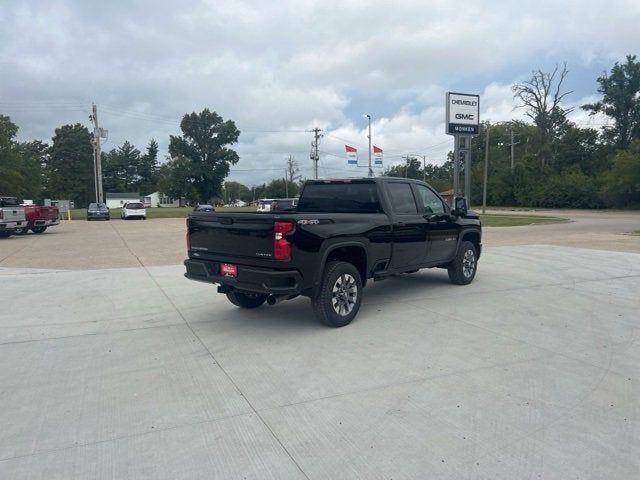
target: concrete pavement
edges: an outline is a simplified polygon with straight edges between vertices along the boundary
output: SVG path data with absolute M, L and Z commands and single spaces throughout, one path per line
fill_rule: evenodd
M 443 270 L 430 270 L 373 284 L 365 289 L 365 302 L 354 324 L 342 329 L 327 329 L 313 319 L 307 298 L 249 311 L 235 308 L 211 286 L 184 280 L 180 265 L 151 266 L 164 260 L 176 263 L 180 224 L 166 221 L 90 223 L 91 239 L 64 241 L 66 229 L 87 227 L 83 221 L 64 225 L 57 234 L 15 239 L 33 241 L 27 263 L 17 250 L 4 256 L 0 269 L 0 371 L 0 479 L 231 478 L 282 479 L 495 478 L 634 478 L 640 470 L 640 348 L 637 342 L 639 328 L 640 254 L 546 245 L 491 246 L 485 250 L 475 282 L 467 287 L 451 286 Z M 51 265 L 87 267 L 72 254 L 78 248 L 91 259 L 93 241 L 121 238 L 122 261 L 137 267 L 62 272 Z M 163 238 L 136 237 L 141 227 L 150 228 Z M 46 257 L 46 243 L 60 246 Z M 101 266 L 109 257 L 96 253 Z M 157 244 L 168 253 L 154 253 Z
M 185 232 L 185 218 L 169 218 L 138 221 L 114 219 L 109 222 L 94 222 L 78 221 L 64 222 L 41 235 L 30 235 L 0 240 L 0 267 L 35 268 L 47 268 L 67 270 L 169 265 L 182 263 L 186 253 Z M 493 227 L 484 229 L 483 242 L 485 247 L 533 244 L 549 244 L 640 253 L 640 237 L 627 234 L 640 229 L 640 212 L 553 210 L 511 212 L 515 214 L 559 216 L 569 218 L 571 222 L 515 227 Z M 503 211 L 495 211 L 502 214 L 510 213 Z

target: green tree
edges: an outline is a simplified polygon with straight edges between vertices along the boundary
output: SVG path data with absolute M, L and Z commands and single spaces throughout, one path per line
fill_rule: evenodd
M 603 113 L 615 120 L 614 127 L 604 127 L 604 136 L 616 147 L 624 149 L 635 139 L 640 139 L 640 62 L 636 61 L 636 56 L 628 55 L 624 64 L 616 62 L 608 76 L 602 76 L 597 79 L 599 85 L 598 92 L 603 95 L 603 99 L 593 104 L 583 104 L 582 108 L 592 113 L 590 114 Z
M 640 140 L 635 140 L 628 149 L 619 151 L 613 158 L 611 162 L 611 168 L 606 174 L 602 193 L 603 197 L 609 206 L 624 207 L 636 207 L 640 206 Z
M 542 184 L 537 193 L 538 197 L 535 202 L 534 206 L 554 208 L 598 208 L 603 205 L 598 194 L 598 187 L 594 178 L 587 175 L 578 168 L 564 170 L 560 175 L 552 175 Z
M 47 179 L 46 192 L 52 198 L 74 200 L 77 207 L 83 207 L 95 199 L 95 185 L 93 165 L 93 151 L 91 143 L 92 136 L 86 127 L 80 124 L 65 125 L 56 129 L 46 162 L 45 170 Z
M 423 166 L 423 161 L 416 157 L 409 156 L 404 163 L 388 167 L 383 173 L 384 176 L 407 178 L 422 180 L 424 179 L 435 189 L 440 192 L 451 189 L 453 174 L 453 162 L 450 160 L 441 165 L 437 165 L 429 163 Z
M 102 155 L 103 165 L 103 187 L 105 192 L 130 192 L 138 189 L 140 178 L 138 174 L 141 158 L 141 153 L 130 142 L 125 141 L 122 146 L 111 150 L 107 153 Z
M 267 187 L 265 183 L 261 185 L 253 186 L 252 189 L 253 190 L 252 201 L 255 197 L 256 200 L 264 198 L 268 198 L 265 194 Z
M 289 198 L 297 196 L 298 190 L 298 186 L 296 183 L 290 184 L 292 183 L 287 184 L 285 179 L 274 179 L 268 184 L 267 184 L 261 197 L 256 196 L 256 198 L 287 198 L 287 192 L 289 197 Z
M 395 177 L 418 179 L 423 180 L 422 162 L 416 157 L 408 156 L 404 163 L 395 165 L 387 168 L 383 173 L 384 176 Z
M 192 204 L 200 203 L 198 193 L 192 182 L 191 161 L 183 157 L 178 157 L 169 160 L 160 167 L 159 172 L 158 189 L 164 194 L 174 198 L 186 198 Z
M 47 160 L 49 146 L 41 141 L 36 140 L 18 144 L 19 156 L 19 162 L 18 167 L 23 181 L 18 193 L 21 197 L 38 201 L 42 200 L 43 186 L 43 167 Z
M 443 192 L 451 189 L 453 180 L 453 162 L 449 160 L 442 165 L 437 165 L 429 163 L 425 164 L 425 177 L 427 182 L 435 189 L 439 192 Z
M 251 200 L 251 192 L 248 187 L 238 182 L 234 181 L 225 181 L 224 184 L 224 197 L 227 202 L 234 202 L 238 200 L 249 201 Z
M 596 176 L 601 174 L 608 168 L 607 159 L 607 151 L 600 143 L 600 136 L 597 130 L 589 128 L 579 129 L 573 124 L 569 123 L 562 136 L 557 143 L 557 162 L 554 166 L 556 170 L 573 169 L 579 169 L 584 173 L 591 176 Z
M 14 139 L 18 131 L 18 126 L 12 122 L 8 116 L 0 115 L 0 193 L 7 195 L 20 195 L 16 191 L 23 182 L 22 175 L 18 167 L 20 160 L 20 153 L 16 145 Z
M 205 109 L 199 113 L 186 114 L 181 121 L 182 136 L 170 136 L 169 152 L 172 157 L 181 159 L 180 162 L 187 162 L 188 168 L 181 173 L 188 173 L 188 181 L 200 202 L 206 202 L 215 197 L 221 197 L 222 183 L 228 174 L 231 165 L 235 165 L 239 160 L 238 154 L 227 146 L 237 143 L 240 132 L 231 120 L 224 121 L 217 113 Z
M 14 140 L 19 128 L 11 121 L 9 117 L 0 115 L 0 194 L 14 195 L 22 199 L 42 200 L 42 181 L 43 177 L 42 166 L 47 154 L 48 146 L 40 141 L 34 141 L 22 143 Z
M 138 180 L 137 189 L 143 195 L 147 195 L 154 192 L 158 189 L 158 178 L 159 168 L 157 158 L 159 148 L 155 139 L 151 139 L 148 146 L 145 154 L 139 157 L 137 172 L 137 176 Z

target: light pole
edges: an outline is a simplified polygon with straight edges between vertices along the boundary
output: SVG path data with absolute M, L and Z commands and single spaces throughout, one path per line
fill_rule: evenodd
M 368 171 L 368 175 L 369 177 L 373 177 L 373 173 L 371 165 L 371 118 L 370 114 L 364 114 L 363 117 L 368 119 Z
M 485 147 L 484 177 L 483 186 L 483 195 L 482 214 L 484 215 L 486 212 L 487 185 L 488 170 L 489 150 L 489 138 L 491 125 L 490 122 L 487 122 L 486 132 Z
M 492 125 L 490 121 L 487 121 L 486 124 L 487 132 L 486 130 L 485 149 L 484 178 L 483 185 L 483 199 L 482 212 L 484 216 L 486 209 L 487 185 L 488 170 L 489 156 L 489 144 L 490 130 Z M 495 126 L 506 123 L 511 123 L 511 139 L 512 147 L 511 154 L 512 155 L 511 164 L 513 169 L 513 124 L 509 121 L 502 121 L 492 124 Z

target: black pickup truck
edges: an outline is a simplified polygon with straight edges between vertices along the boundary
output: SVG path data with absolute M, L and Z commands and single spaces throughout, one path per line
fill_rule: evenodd
M 218 292 L 224 293 L 233 304 L 245 308 L 257 308 L 266 301 L 269 305 L 301 295 L 310 297 L 315 315 L 328 326 L 339 327 L 349 324 L 358 312 L 362 299 L 362 290 L 368 279 L 377 280 L 403 273 L 412 273 L 424 268 L 440 267 L 448 269 L 449 277 L 453 284 L 464 285 L 473 281 L 481 251 L 481 225 L 478 215 L 468 210 L 464 197 L 456 198 L 452 210 L 428 184 L 411 179 L 378 177 L 357 179 L 313 180 L 305 183 L 295 211 L 278 213 L 242 213 L 192 212 L 187 219 L 188 258 L 185 262 L 186 278 L 218 284 Z

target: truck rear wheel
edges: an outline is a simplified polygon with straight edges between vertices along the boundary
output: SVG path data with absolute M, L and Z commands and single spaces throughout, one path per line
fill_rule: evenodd
M 355 266 L 348 262 L 334 261 L 326 265 L 320 287 L 311 300 L 314 313 L 317 319 L 331 327 L 340 327 L 348 325 L 358 313 L 362 299 L 362 283 L 360 275 Z
M 14 229 L 13 233 L 16 235 L 24 235 L 28 233 L 29 229 L 28 227 L 20 227 L 22 228 L 18 228 Z
M 46 226 L 41 226 L 37 227 L 33 227 L 31 230 L 36 234 L 39 234 L 44 232 L 47 228 Z
M 466 285 L 472 282 L 475 276 L 477 269 L 477 250 L 474 244 L 468 241 L 463 241 L 454 259 L 448 266 L 448 273 L 451 283 L 459 285 Z
M 226 295 L 230 302 L 236 306 L 243 308 L 251 309 L 256 308 L 262 305 L 267 299 L 267 295 L 258 293 L 236 290 L 227 293 Z

